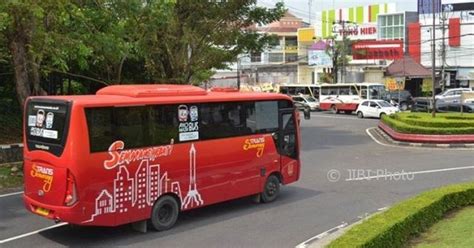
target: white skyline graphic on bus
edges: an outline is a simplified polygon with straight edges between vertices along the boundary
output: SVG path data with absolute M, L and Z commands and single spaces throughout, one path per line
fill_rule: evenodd
M 126 213 L 133 208 L 142 209 L 153 206 L 154 203 L 162 194 L 171 192 L 177 195 L 182 203 L 182 210 L 192 207 L 202 206 L 204 202 L 197 188 L 196 177 L 196 150 L 193 143 L 189 151 L 189 170 L 190 178 L 188 191 L 183 200 L 181 186 L 179 181 L 171 181 L 168 177 L 168 172 L 162 172 L 160 169 L 160 164 L 150 164 L 150 160 L 146 159 L 141 161 L 133 177 L 131 177 L 126 165 L 119 166 L 114 182 L 113 192 L 111 194 L 107 189 L 103 189 L 95 199 L 95 211 L 89 220 L 83 221 L 83 223 L 92 222 L 98 215 L 113 213 Z

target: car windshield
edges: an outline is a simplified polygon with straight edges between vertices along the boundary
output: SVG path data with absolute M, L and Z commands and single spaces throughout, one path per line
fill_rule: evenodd
M 393 106 L 389 103 L 385 101 L 382 101 L 377 103 L 382 107 L 391 107 Z

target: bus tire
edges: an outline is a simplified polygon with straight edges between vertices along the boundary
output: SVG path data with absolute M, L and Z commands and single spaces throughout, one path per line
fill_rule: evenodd
M 176 199 L 170 195 L 166 195 L 159 198 L 155 203 L 152 209 L 150 220 L 150 223 L 153 228 L 158 231 L 162 231 L 167 230 L 174 226 L 178 218 L 179 212 L 179 205 Z
M 361 119 L 365 117 L 364 116 L 362 112 L 360 111 L 357 112 L 357 117 Z
M 338 110 L 336 105 L 332 105 L 331 108 L 331 112 L 334 114 L 338 114 L 339 111 Z
M 276 175 L 270 175 L 267 179 L 265 183 L 263 191 L 260 198 L 262 203 L 268 203 L 273 201 L 278 197 L 280 190 L 280 181 Z

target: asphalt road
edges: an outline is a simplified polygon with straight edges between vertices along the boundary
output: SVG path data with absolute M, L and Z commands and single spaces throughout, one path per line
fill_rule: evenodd
M 354 116 L 313 113 L 312 119 L 303 121 L 302 134 L 303 140 L 302 153 L 303 167 L 300 181 L 282 188 L 281 195 L 276 202 L 268 204 L 253 204 L 250 198 L 241 199 L 183 213 L 180 217 L 176 226 L 171 230 L 159 233 L 151 231 L 145 234 L 135 232 L 128 226 L 113 228 L 101 228 L 61 226 L 23 237 L 17 236 L 54 225 L 54 223 L 24 211 L 21 195 L 16 195 L 0 197 L 0 247 L 36 247 L 94 246 L 177 247 L 293 247 L 314 236 L 336 226 L 395 203 L 428 189 L 448 184 L 474 180 L 474 167 L 473 150 L 451 150 L 404 148 L 382 146 L 373 141 L 366 133 L 367 128 L 375 126 L 378 120 L 372 119 L 358 119 Z M 420 172 L 416 174 L 406 174 L 403 178 L 393 173 Z M 370 180 L 355 180 L 372 175 Z M 2 244 L 5 240 L 12 237 L 17 239 Z M 442 170 L 448 168 L 459 168 L 452 170 Z

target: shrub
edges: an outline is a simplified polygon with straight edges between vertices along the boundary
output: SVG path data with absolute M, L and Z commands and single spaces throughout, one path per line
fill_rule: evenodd
M 474 182 L 466 183 L 447 186 L 426 192 L 397 204 L 388 210 L 380 214 L 374 216 L 350 229 L 342 236 L 330 243 L 328 247 L 403 247 L 409 238 L 422 232 L 439 220 L 447 212 L 453 209 L 469 205 L 474 204 Z
M 448 114 L 441 114 L 436 118 L 432 118 L 430 114 L 420 113 L 400 113 L 390 116 L 384 116 L 381 121 L 397 131 L 403 133 L 426 134 L 439 134 L 443 135 L 458 134 L 474 134 L 474 119 L 473 115 L 466 115 L 464 116 Z

